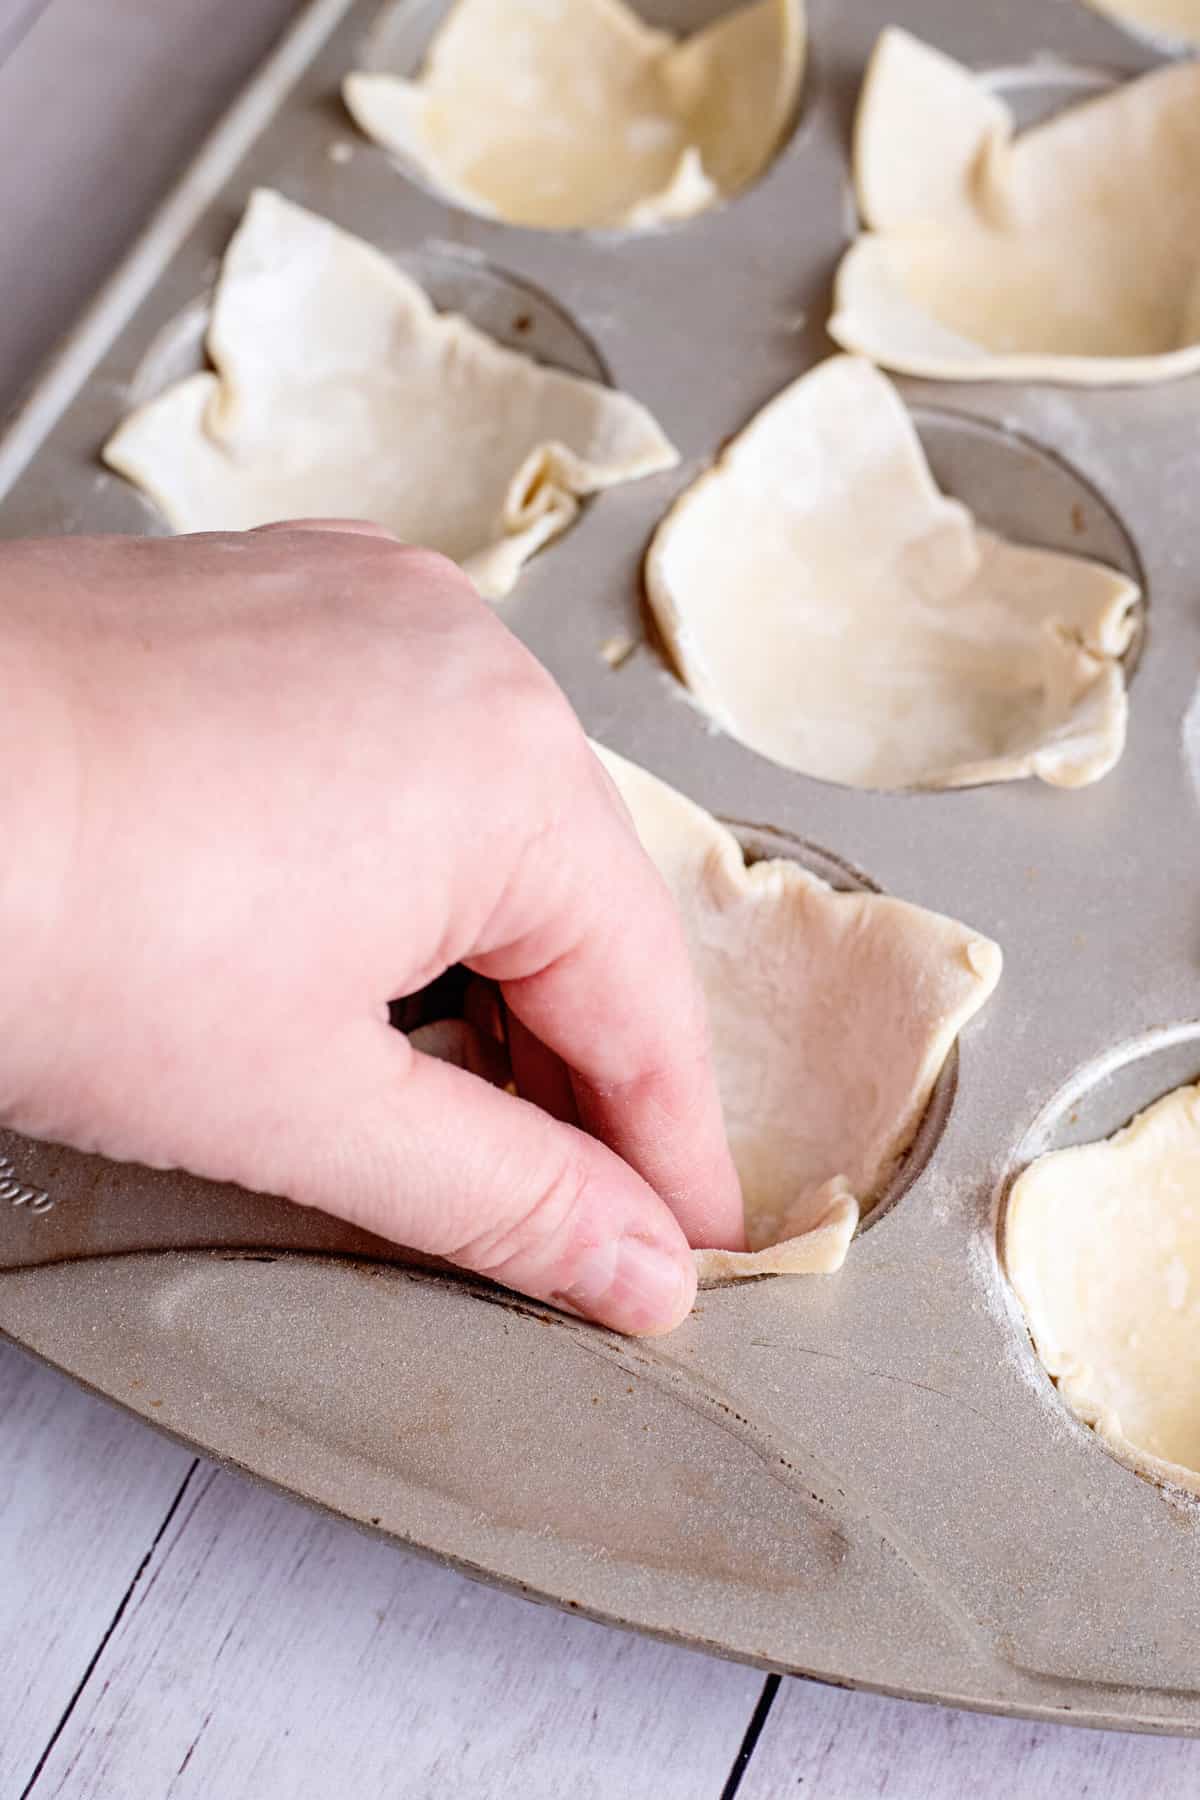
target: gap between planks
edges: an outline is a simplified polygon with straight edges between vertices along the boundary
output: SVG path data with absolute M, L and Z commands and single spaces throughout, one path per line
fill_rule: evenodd
M 93 1676 L 108 1645 L 180 1506 L 200 1466 L 200 1458 L 194 1458 L 184 1476 L 124 1594 L 118 1604 L 65 1708 L 59 1718 L 19 1799 L 30 1800 L 47 1762 Z

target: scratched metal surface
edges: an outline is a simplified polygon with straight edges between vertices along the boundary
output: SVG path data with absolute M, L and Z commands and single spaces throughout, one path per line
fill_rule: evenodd
M 813 0 L 811 63 L 798 127 L 764 179 L 730 206 L 680 228 L 638 239 L 514 230 L 446 206 L 356 137 L 336 98 L 341 75 L 373 55 L 414 65 L 442 7 L 415 0 L 372 34 L 375 1 L 317 0 L 52 367 L 0 447 L 4 532 L 160 528 L 143 501 L 97 465 L 96 450 L 131 398 L 196 363 L 206 287 L 251 185 L 268 182 L 403 257 L 439 299 L 553 362 L 610 377 L 651 406 L 684 454 L 679 470 L 602 497 L 524 576 L 504 615 L 560 678 L 591 731 L 721 813 L 804 839 L 894 892 L 960 916 L 1005 945 L 1007 976 L 984 1018 L 968 1032 L 906 1189 L 857 1239 L 837 1279 L 771 1280 L 706 1292 L 688 1325 L 664 1344 L 629 1344 L 470 1282 L 375 1261 L 379 1247 L 238 1195 L 6 1138 L 0 1184 L 0 1327 L 91 1386 L 232 1464 L 517 1590 L 734 1655 L 843 1682 L 982 1707 L 1152 1729 L 1200 1731 L 1200 1509 L 1122 1468 L 1060 1404 L 1036 1363 L 998 1272 L 997 1233 L 1005 1181 L 1036 1148 L 1113 1129 L 1153 1095 L 1200 1071 L 1200 837 L 1185 723 L 1200 655 L 1200 544 L 1194 520 L 1200 380 L 1140 392 L 905 384 L 939 480 L 993 525 L 1034 542 L 1085 549 L 1143 573 L 1150 624 L 1133 679 L 1129 750 L 1109 779 L 1074 795 L 1023 783 L 938 796 L 848 792 L 783 771 L 704 727 L 643 634 L 637 569 L 649 533 L 669 502 L 764 400 L 825 353 L 830 274 L 848 234 L 846 142 L 861 69 L 879 28 L 897 19 L 1001 79 L 1028 118 L 1155 61 L 1155 53 L 1071 0 L 957 8 L 947 0 Z M 719 0 L 644 4 L 648 17 L 682 29 L 716 15 Z M 628 632 L 639 648 L 616 672 L 598 654 L 606 639 Z

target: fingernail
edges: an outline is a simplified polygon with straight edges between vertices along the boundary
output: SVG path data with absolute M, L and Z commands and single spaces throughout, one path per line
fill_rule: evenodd
M 666 1249 L 637 1237 L 629 1237 L 588 1250 L 576 1261 L 570 1286 L 561 1295 L 572 1307 L 621 1331 L 633 1333 L 659 1332 L 671 1329 L 685 1317 L 694 1296 L 694 1274 Z

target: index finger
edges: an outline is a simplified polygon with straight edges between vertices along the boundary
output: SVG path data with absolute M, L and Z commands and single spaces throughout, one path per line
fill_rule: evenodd
M 468 959 L 471 967 L 500 981 L 506 1002 L 523 1025 L 567 1063 L 582 1125 L 628 1161 L 669 1205 L 693 1247 L 745 1248 L 741 1189 L 728 1146 L 711 1057 L 705 1000 L 691 965 L 678 911 L 600 765 L 589 750 L 590 772 L 583 774 L 568 817 L 550 841 L 557 879 L 538 881 L 545 871 L 531 871 L 530 890 L 546 896 L 546 914 L 516 941 Z

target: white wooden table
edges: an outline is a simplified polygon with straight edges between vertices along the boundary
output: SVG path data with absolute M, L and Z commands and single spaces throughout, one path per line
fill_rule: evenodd
M 1200 1744 L 1027 1725 L 947 1712 L 775 1678 L 606 1629 L 488 1591 L 216 1470 L 0 1344 L 0 1800 L 177 1800 L 560 1800 L 776 1800 L 791 1795 L 829 1800 L 957 1800 L 968 1791 L 992 1800 L 1176 1800 L 1200 1795 Z M 0 176 L 4 295 L 0 316 L 0 409 L 15 396 L 294 5 L 294 0 L 48 0 L 0 0 Z
M 7 1347 L 0 1346 L 0 1790 L 3 1800 L 343 1800 L 708 1800 L 803 1800 L 959 1800 L 968 1791 L 995 1800 L 1194 1800 L 1200 1789 L 1200 1743 L 1025 1725 L 771 1678 L 497 1594 L 203 1463 Z

